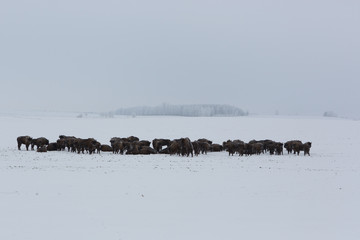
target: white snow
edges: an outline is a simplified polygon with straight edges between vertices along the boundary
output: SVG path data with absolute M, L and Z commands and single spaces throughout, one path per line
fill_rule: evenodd
M 0 239 L 32 240 L 53 239 L 130 239 L 328 239 L 360 239 L 360 166 L 359 162 L 360 122 L 339 118 L 266 116 L 198 118 L 176 117 L 156 117 L 76 118 L 77 114 L 13 114 L 7 113 L 0 116 Z M 84 138 L 92 137 L 107 145 L 111 137 L 137 136 L 141 139 L 188 137 L 193 140 L 204 137 L 218 143 L 230 139 L 249 141 L 253 139 L 271 139 L 277 141 L 297 140 L 312 141 L 311 156 L 282 155 L 278 156 L 263 155 L 246 157 L 228 156 L 226 152 L 212 153 L 191 158 L 162 155 L 140 156 L 118 155 L 106 153 L 92 155 L 63 152 L 38 153 L 34 151 L 17 150 L 16 138 L 21 135 L 43 136 L 54 142 L 60 134 L 71 135 Z

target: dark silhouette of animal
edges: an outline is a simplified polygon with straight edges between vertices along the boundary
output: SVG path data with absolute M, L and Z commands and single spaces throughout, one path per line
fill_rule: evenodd
M 200 149 L 200 152 L 203 154 L 207 154 L 208 151 L 210 151 L 211 144 L 210 146 L 209 142 L 205 141 L 198 141 L 200 140 L 197 141 Z
M 170 139 L 154 139 L 152 142 L 153 148 L 158 152 L 160 152 L 161 151 L 163 146 L 167 146 L 168 148 L 170 145 L 170 141 L 171 143 Z
M 142 140 L 137 142 L 136 141 L 134 142 L 140 146 L 148 146 L 149 147 L 151 143 L 150 141 L 146 140 Z
M 113 137 L 110 141 L 112 149 L 113 149 L 113 153 L 118 153 L 123 154 L 125 149 L 125 143 L 129 143 L 128 139 L 126 138 Z
M 122 142 L 121 138 L 115 137 L 114 137 L 110 139 L 110 143 L 113 150 L 113 153 L 117 153 L 119 151 L 120 151 L 119 147 L 119 143 Z M 115 145 L 118 145 L 117 148 L 117 152 L 116 152 L 115 147 Z
M 141 149 L 140 145 L 136 144 L 130 144 L 129 150 L 128 148 L 126 152 L 127 155 L 131 154 L 132 155 L 136 155 L 140 154 L 140 147 Z
M 129 142 L 135 142 L 139 141 L 139 138 L 134 136 L 129 136 L 131 137 L 127 137 L 126 140 Z
M 224 150 L 227 151 L 228 151 L 229 144 L 233 141 L 229 140 L 226 140 L 228 141 L 224 141 L 222 144 Z
M 280 142 L 276 142 L 275 145 L 275 153 L 278 155 L 282 155 L 283 153 L 283 146 L 284 144 Z
M 262 153 L 263 145 L 262 143 L 258 142 L 256 143 L 250 144 L 251 149 L 251 153 L 253 154 L 260 155 Z
M 166 148 L 165 148 L 159 151 L 158 153 L 161 154 L 170 154 L 169 147 L 168 147 Z
M 101 146 L 100 150 L 104 152 L 113 152 L 113 148 L 109 145 L 101 145 Z
M 293 144 L 293 148 L 294 154 L 295 154 L 299 155 L 300 151 L 304 151 L 304 157 L 307 153 L 310 157 L 310 149 L 312 144 L 311 143 L 311 142 L 302 143 L 300 142 L 296 142 L 294 143 Z
M 200 154 L 200 149 L 199 142 L 198 141 L 194 141 L 192 142 L 194 153 L 194 155 L 197 156 Z
M 294 142 L 292 145 L 292 149 L 294 153 L 295 154 L 299 155 L 299 154 L 302 149 L 303 143 L 301 142 Z
M 245 144 L 244 142 L 240 140 L 236 140 L 232 141 L 233 140 L 229 140 L 225 142 L 223 142 L 223 149 L 225 149 L 228 153 L 229 151 L 229 156 L 234 154 L 235 153 L 239 153 L 240 157 L 241 156 L 245 153 Z
M 96 142 L 93 144 L 95 149 L 98 154 L 100 154 L 101 148 L 101 143 L 95 140 Z
M 302 143 L 302 142 L 298 140 L 293 140 L 285 142 L 284 147 L 288 153 L 289 154 L 293 152 L 294 148 L 294 144 L 300 143 L 301 145 Z
M 184 157 L 186 155 L 188 158 L 191 153 L 192 158 L 193 156 L 193 147 L 192 143 L 190 139 L 186 137 L 187 138 L 181 138 L 181 153 Z
M 78 138 L 77 137 L 74 141 L 74 145 L 77 151 L 77 153 L 83 153 L 86 151 L 90 154 L 94 153 L 96 148 L 96 144 L 97 142 L 95 139 L 91 138 L 84 139 Z
M 253 152 L 252 143 L 244 143 L 244 146 L 243 155 L 250 156 L 248 155 L 253 155 Z
M 150 146 L 150 141 L 145 140 L 139 141 L 139 138 L 133 136 L 129 136 L 131 137 L 123 138 L 115 137 L 111 138 L 110 142 L 113 149 L 113 153 L 118 153 L 122 154 L 126 151 L 133 151 L 132 149 L 135 143 L 136 144 L 140 146 Z
M 113 143 L 112 142 L 111 148 L 112 146 L 113 153 L 118 154 L 118 153 L 123 154 L 125 149 L 125 145 L 124 143 L 126 142 L 121 141 L 117 141 Z
M 58 146 L 57 142 L 51 142 L 53 143 L 49 143 L 49 145 L 47 147 L 47 151 L 57 151 L 58 150 Z
M 60 134 L 59 139 L 57 142 L 59 146 L 59 150 L 65 150 L 66 147 L 68 150 L 69 151 L 74 152 L 76 151 L 76 147 L 75 147 L 74 143 L 77 138 L 73 136 L 69 136 L 61 135 Z
M 152 154 L 156 154 L 157 152 L 157 151 L 149 146 L 142 146 L 139 151 L 139 154 L 146 155 Z
M 57 147 L 59 151 L 60 150 L 61 152 L 61 150 L 65 150 L 66 145 L 65 140 L 66 139 L 58 139 L 56 143 L 57 143 Z
M 205 138 L 202 138 L 197 140 L 199 142 L 206 142 L 211 145 L 213 142 Z
M 47 148 L 44 144 L 43 146 L 37 148 L 37 152 L 47 152 Z
M 284 147 L 287 150 L 288 154 L 292 153 L 294 150 L 294 146 L 298 144 L 302 144 L 302 142 L 298 140 L 293 140 L 285 142 Z
M 27 151 L 30 145 L 31 145 L 32 139 L 30 136 L 20 136 L 17 138 L 18 150 L 21 150 L 21 146 L 23 143 L 26 147 L 26 149 Z
M 219 144 L 211 144 L 210 149 L 211 152 L 219 152 L 223 151 L 223 146 Z
M 311 142 L 307 142 L 303 144 L 304 157 L 307 153 L 310 157 L 310 149 L 312 145 L 312 143 Z
M 262 153 L 268 152 L 269 150 L 269 146 L 273 144 L 274 142 L 273 140 L 265 139 L 267 140 L 262 140 L 258 141 L 258 142 L 263 144 L 263 148 Z
M 273 142 L 269 143 L 268 144 L 266 150 L 268 151 L 270 155 L 274 155 L 275 153 L 276 148 L 276 144 Z
M 34 146 L 36 146 L 38 148 L 40 147 L 49 145 L 49 140 L 44 137 L 39 137 L 41 138 L 36 138 L 32 139 L 31 144 L 31 150 L 34 150 Z
M 171 155 L 180 154 L 181 150 L 181 142 L 178 140 L 173 140 L 170 145 L 167 149 L 169 154 Z

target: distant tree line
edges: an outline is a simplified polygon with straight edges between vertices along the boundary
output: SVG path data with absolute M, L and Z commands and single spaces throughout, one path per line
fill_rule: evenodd
M 170 116 L 176 116 L 199 117 L 226 116 L 244 116 L 249 114 L 238 107 L 236 107 L 229 105 L 208 104 L 188 105 L 177 105 L 164 104 L 157 106 L 143 106 L 127 108 L 121 108 L 113 112 L 116 115 L 149 116 L 157 116 L 161 115 Z

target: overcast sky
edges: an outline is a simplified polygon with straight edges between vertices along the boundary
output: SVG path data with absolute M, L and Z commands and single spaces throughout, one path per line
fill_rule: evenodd
M 360 1 L 305 0 L 297 1 L 279 0 L 265 1 L 194 1 L 164 1 L 70 0 L 49 1 L 45 0 L 0 0 L 0 110 L 108 111 L 123 107 L 142 105 L 157 105 L 165 102 L 172 104 L 214 103 L 235 105 L 251 113 L 272 114 L 277 111 L 281 114 L 314 114 L 321 115 L 324 111 L 331 110 L 345 116 L 360 116 Z

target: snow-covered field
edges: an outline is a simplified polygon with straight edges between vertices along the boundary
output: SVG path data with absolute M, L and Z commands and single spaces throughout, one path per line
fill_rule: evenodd
M 149 117 L 122 117 L 105 119 L 96 117 L 78 118 L 71 114 L 58 114 L 2 113 L 0 119 L 0 239 L 34 240 L 51 239 L 105 239 L 109 240 L 130 239 L 293 239 L 360 239 L 360 121 L 333 118 L 311 117 L 258 116 L 219 118 Z M 60 134 L 71 135 L 84 138 L 93 137 L 104 144 L 108 144 L 111 137 L 137 136 L 141 139 L 188 137 L 193 140 L 204 137 L 218 143 L 230 139 L 240 139 L 244 141 L 267 139 L 283 142 L 296 139 L 312 142 L 311 156 L 296 156 L 285 153 L 281 156 L 262 155 L 246 157 L 228 156 L 226 152 L 212 153 L 191 158 L 162 155 L 140 156 L 118 155 L 106 153 L 92 155 L 63 152 L 38 153 L 34 151 L 17 150 L 16 140 L 17 136 L 47 137 L 50 141 L 55 141 Z

